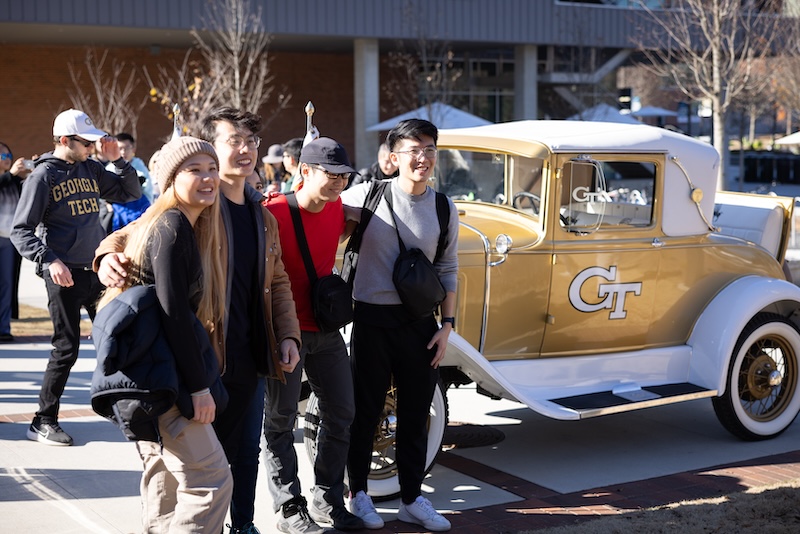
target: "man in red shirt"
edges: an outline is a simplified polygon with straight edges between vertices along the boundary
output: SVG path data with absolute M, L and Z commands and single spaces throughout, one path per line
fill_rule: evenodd
M 339 332 L 322 332 L 315 321 L 311 298 L 311 285 L 298 243 L 287 197 L 278 193 L 271 193 L 266 200 L 266 206 L 279 222 L 284 265 L 289 276 L 302 334 L 301 360 L 293 372 L 285 374 L 287 384 L 269 384 L 265 406 L 265 435 L 268 447 L 266 454 L 269 485 L 275 511 L 282 510 L 283 517 L 278 524 L 279 531 L 291 533 L 315 533 L 324 531 L 315 522 L 332 524 L 337 530 L 359 530 L 365 527 L 362 520 L 346 510 L 343 500 L 344 489 L 343 478 L 349 444 L 349 428 L 354 415 L 354 396 L 349 358 L 344 342 Z M 339 197 L 354 172 L 344 148 L 333 139 L 320 137 L 303 147 L 299 160 L 303 186 L 295 193 L 305 236 L 316 273 L 319 278 L 331 274 L 340 237 L 346 228 L 342 202 Z M 300 392 L 303 367 L 312 390 L 319 399 L 321 418 L 318 435 L 317 454 L 314 465 L 315 481 L 312 500 L 308 509 L 310 518 L 295 512 L 306 507 L 301 493 L 293 435 Z

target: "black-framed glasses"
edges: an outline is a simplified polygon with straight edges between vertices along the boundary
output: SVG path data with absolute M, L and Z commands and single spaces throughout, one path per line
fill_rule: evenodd
M 262 139 L 258 136 L 254 135 L 246 138 L 242 136 L 238 135 L 233 135 L 224 141 L 234 149 L 241 150 L 245 144 L 251 150 L 257 149 L 260 145 Z
M 427 147 L 423 148 L 416 147 L 403 151 L 394 151 L 397 153 L 403 153 L 408 155 L 415 159 L 419 159 L 420 156 L 423 155 L 428 159 L 433 159 L 437 156 L 438 152 L 437 148 L 433 147 Z
M 69 136 L 69 139 L 75 140 L 76 141 L 82 145 L 87 148 L 91 146 L 94 143 L 91 141 L 89 141 L 80 137 L 76 136 Z
M 320 166 L 315 165 L 314 168 L 324 173 L 328 179 L 334 181 L 338 179 L 342 179 L 346 181 L 349 180 L 352 175 L 350 172 L 338 174 L 332 173 L 328 171 L 324 168 Z

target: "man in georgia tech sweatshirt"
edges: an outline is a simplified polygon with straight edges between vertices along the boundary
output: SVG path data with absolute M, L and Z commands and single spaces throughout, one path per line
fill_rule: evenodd
M 77 359 L 80 337 L 80 307 L 85 307 L 90 317 L 94 318 L 96 302 L 102 287 L 91 267 L 95 249 L 105 235 L 99 221 L 99 198 L 121 204 L 141 197 L 141 186 L 135 169 L 121 157 L 118 142 L 96 127 L 83 111 L 71 109 L 60 113 L 54 121 L 53 134 L 54 150 L 36 160 L 34 170 L 24 182 L 11 233 L 11 241 L 22 256 L 36 263 L 41 269 L 48 295 L 48 307 L 54 330 L 52 338 L 53 348 L 44 374 L 39 399 L 39 408 L 27 432 L 28 439 L 51 445 L 69 446 L 73 440 L 58 424 L 59 402 L 71 369 Z M 100 138 L 104 159 L 113 162 L 116 172 L 107 171 L 101 163 L 90 159 L 91 148 Z M 40 238 L 35 232 L 40 222 L 45 227 Z

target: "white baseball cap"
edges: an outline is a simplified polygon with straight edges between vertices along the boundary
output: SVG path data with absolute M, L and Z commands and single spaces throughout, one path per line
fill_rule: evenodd
M 82 111 L 74 109 L 70 109 L 59 114 L 54 121 L 53 130 L 54 137 L 69 136 L 78 136 L 89 141 L 95 141 L 108 135 L 107 133 L 96 128 L 90 118 Z

